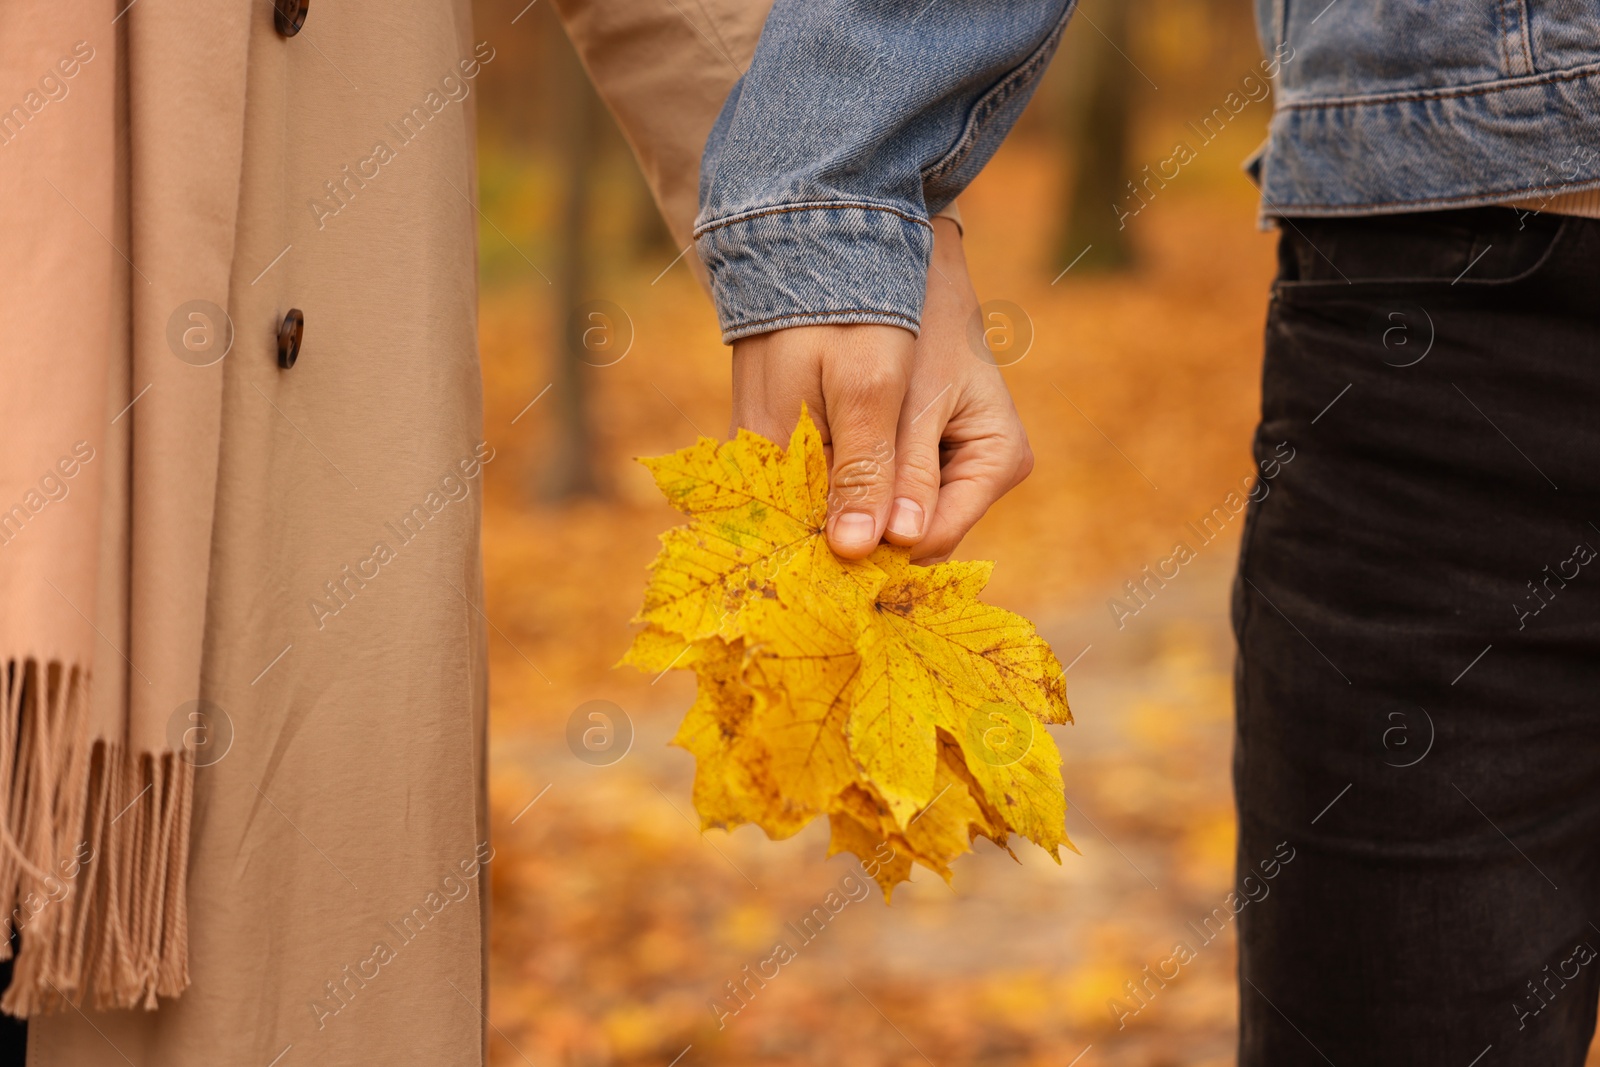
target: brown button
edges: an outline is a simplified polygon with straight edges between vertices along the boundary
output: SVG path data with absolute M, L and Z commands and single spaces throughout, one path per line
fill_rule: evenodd
M 304 317 L 301 309 L 291 309 L 285 316 L 280 325 L 278 333 L 278 365 L 283 369 L 289 369 L 294 366 L 300 351 L 304 327 Z
M 309 0 L 274 0 L 274 20 L 277 31 L 284 37 L 291 37 L 298 33 L 303 26 L 308 12 Z

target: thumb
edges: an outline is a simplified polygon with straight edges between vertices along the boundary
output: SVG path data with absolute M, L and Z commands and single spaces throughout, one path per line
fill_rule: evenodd
M 895 474 L 895 439 L 908 377 L 913 338 L 908 332 L 895 327 L 869 326 L 853 330 L 849 350 L 832 352 L 823 364 L 822 385 L 833 451 L 827 532 L 830 546 L 837 555 L 849 559 L 865 558 L 877 547 L 887 525 Z
M 885 537 L 894 545 L 917 546 L 928 532 L 940 500 L 942 472 L 941 467 L 941 434 L 954 404 L 950 385 L 931 397 L 919 394 L 932 393 L 933 378 L 914 381 L 909 388 L 903 411 L 911 417 L 900 425 L 893 496 Z

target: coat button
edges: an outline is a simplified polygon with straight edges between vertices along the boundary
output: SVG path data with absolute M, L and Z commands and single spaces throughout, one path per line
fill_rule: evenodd
M 278 365 L 283 369 L 289 369 L 294 366 L 300 351 L 304 326 L 303 312 L 299 309 L 291 309 L 284 317 L 278 330 Z
M 284 37 L 291 37 L 298 33 L 303 26 L 308 12 L 309 0 L 274 0 L 274 20 L 277 31 Z

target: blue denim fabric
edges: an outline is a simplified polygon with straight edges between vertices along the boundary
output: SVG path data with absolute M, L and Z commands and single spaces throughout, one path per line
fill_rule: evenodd
M 1268 141 L 1252 163 L 1267 215 L 1356 215 L 1484 205 L 1600 186 L 1600 11 L 1593 3 L 1570 0 L 1255 0 L 1263 48 L 1285 55 Z
M 987 162 L 1025 105 L 1058 43 L 1073 0 L 776 0 L 751 63 L 726 101 L 702 158 L 700 205 L 695 232 L 697 250 L 708 268 L 725 341 L 784 327 L 821 323 L 877 323 L 918 328 L 932 239 L 929 217 L 952 201 Z

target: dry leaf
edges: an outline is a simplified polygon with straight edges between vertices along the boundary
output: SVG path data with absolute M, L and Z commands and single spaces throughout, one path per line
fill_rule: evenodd
M 727 443 L 704 439 L 672 455 L 643 460 L 667 498 L 691 519 L 664 534 L 637 619 L 647 624 L 622 662 L 647 670 L 692 669 L 699 679 L 699 694 L 673 741 L 696 756 L 694 802 L 705 828 L 755 823 L 776 839 L 790 836 L 820 814 L 830 817 L 830 853 L 853 851 L 888 895 L 916 862 L 950 880 L 950 863 L 982 835 L 1004 848 L 1015 831 L 1059 858 L 1065 812 L 1058 752 L 1043 723 L 1070 723 L 1061 665 L 1030 622 L 977 600 L 994 565 L 976 561 L 913 567 L 906 549 L 883 545 L 864 561 L 840 561 L 826 546 L 827 470 L 819 433 L 804 411 L 786 450 L 746 430 Z

